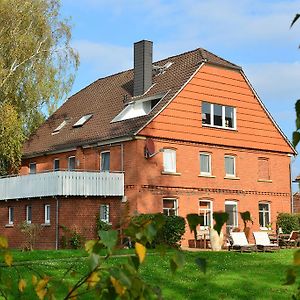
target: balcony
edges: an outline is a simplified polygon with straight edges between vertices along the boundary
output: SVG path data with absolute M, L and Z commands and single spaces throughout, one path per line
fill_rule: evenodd
M 124 173 L 95 172 L 75 171 L 56 171 L 52 172 L 41 173 L 19 176 L 13 176 L 0 178 L 0 200 L 16 199 L 33 198 L 37 197 L 66 196 L 124 196 Z

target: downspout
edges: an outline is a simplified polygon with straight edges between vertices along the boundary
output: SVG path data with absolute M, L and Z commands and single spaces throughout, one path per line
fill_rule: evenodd
M 292 157 L 293 159 L 292 155 L 289 155 L 290 157 L 289 169 L 290 177 L 290 196 L 291 194 L 290 198 L 291 196 L 290 202 L 291 200 L 291 213 L 295 212 L 294 211 L 294 201 L 293 197 L 292 182 L 292 173 L 291 171 Z
M 58 221 L 59 215 L 59 199 L 56 197 L 55 196 L 56 202 L 56 215 L 55 232 L 55 247 L 57 251 L 59 247 L 59 219 Z
M 123 143 L 121 143 L 121 171 L 124 172 L 124 150 Z

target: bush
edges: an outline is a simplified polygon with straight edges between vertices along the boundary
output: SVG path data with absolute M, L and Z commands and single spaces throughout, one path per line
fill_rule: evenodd
M 180 242 L 183 235 L 185 231 L 185 218 L 178 216 L 166 216 L 162 214 L 141 214 L 132 218 L 132 222 L 141 223 L 147 221 L 153 221 L 156 215 L 161 215 L 164 220 L 164 225 L 158 231 L 155 240 L 150 244 L 148 244 L 148 247 L 154 247 L 160 244 L 165 244 L 171 247 L 176 247 L 176 248 L 180 247 L 181 243 Z
M 96 232 L 98 236 L 98 231 L 101 230 L 107 231 L 112 229 L 112 225 L 101 220 L 100 221 L 100 217 L 97 217 L 96 224 Z
M 278 228 L 281 227 L 283 232 L 283 233 L 288 234 L 292 231 L 296 230 L 300 230 L 299 219 L 299 215 L 295 214 L 284 213 L 280 213 L 277 218 L 277 226 Z
M 82 236 L 79 233 L 77 229 L 73 230 L 70 229 L 63 225 L 60 225 L 60 227 L 63 231 L 64 234 L 62 235 L 61 240 L 61 248 L 65 249 L 66 248 L 77 249 L 81 248 L 84 242 L 84 240 Z

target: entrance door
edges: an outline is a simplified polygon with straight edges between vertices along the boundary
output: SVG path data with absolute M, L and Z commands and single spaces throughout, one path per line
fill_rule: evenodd
M 225 212 L 227 212 L 229 216 L 228 220 L 226 223 L 226 233 L 229 234 L 232 230 L 234 228 L 238 227 L 238 213 L 237 202 L 233 201 L 225 201 Z

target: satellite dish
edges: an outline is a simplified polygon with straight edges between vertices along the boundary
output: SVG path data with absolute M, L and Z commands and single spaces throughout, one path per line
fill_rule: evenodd
M 153 140 L 151 138 L 147 138 L 145 142 L 145 157 L 148 158 L 152 157 L 155 153 L 155 146 Z

